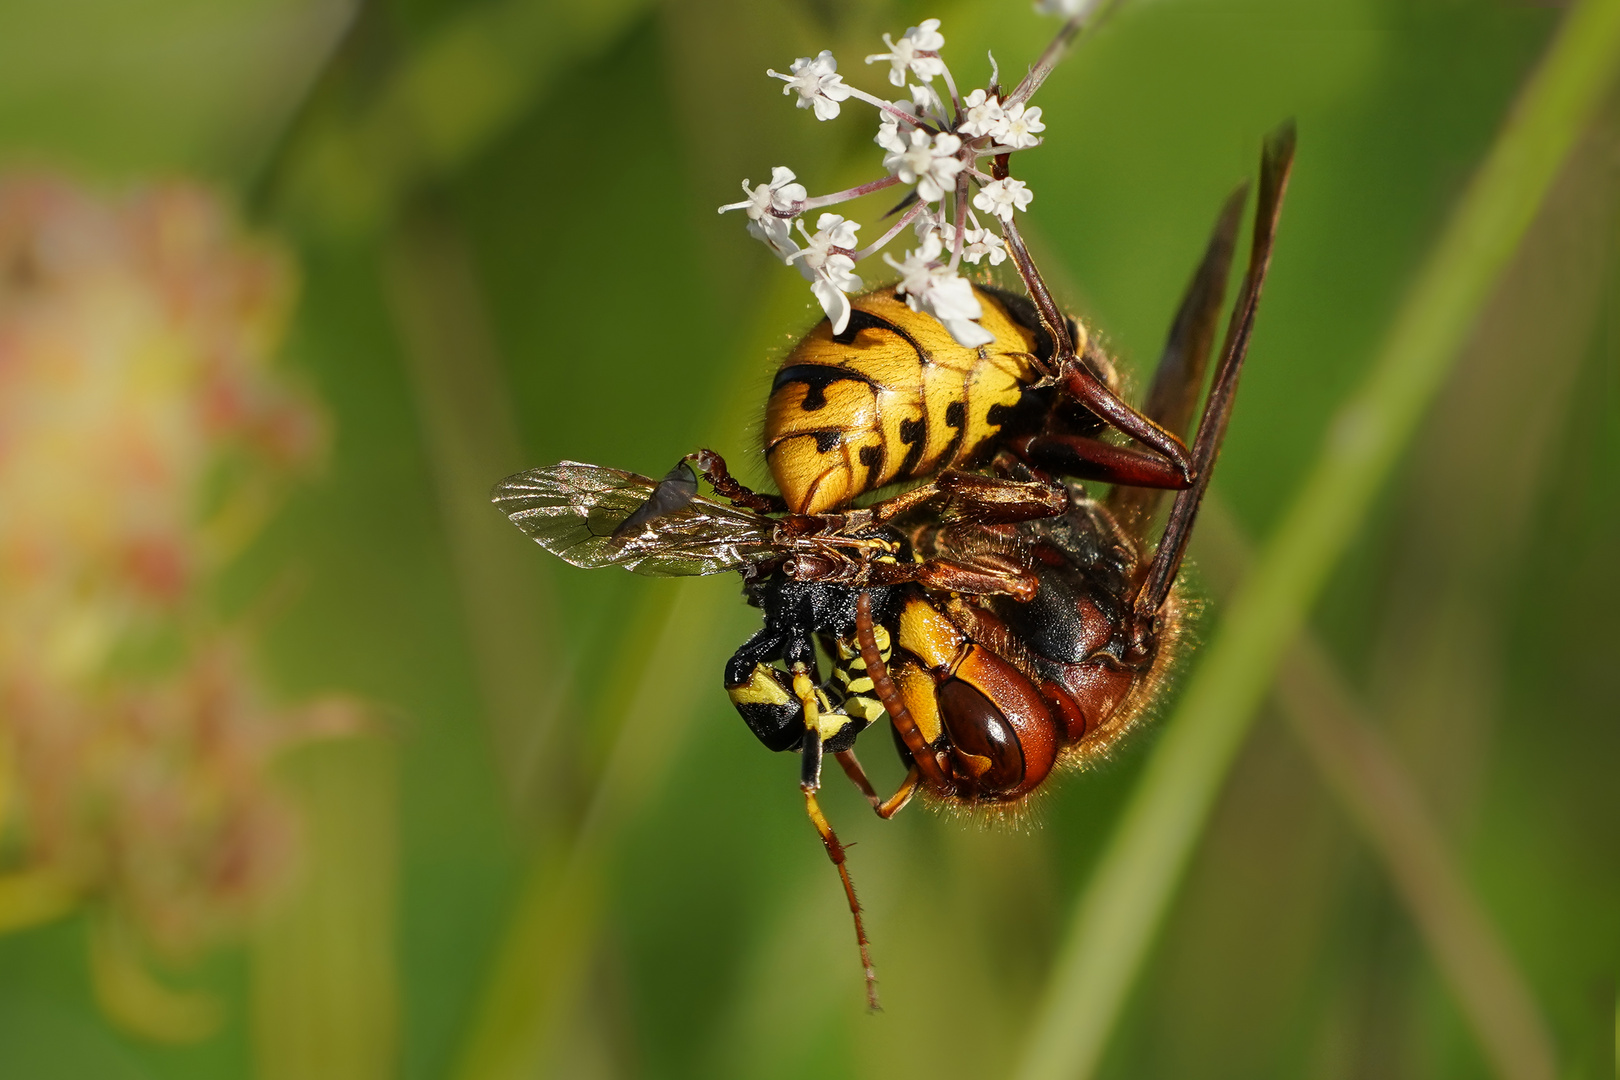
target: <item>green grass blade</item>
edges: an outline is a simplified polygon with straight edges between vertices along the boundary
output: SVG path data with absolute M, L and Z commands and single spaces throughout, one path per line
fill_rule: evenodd
M 1505 1080 L 1550 1080 L 1557 1075 L 1552 1039 L 1528 983 L 1454 854 L 1420 784 L 1350 688 L 1319 640 L 1307 630 L 1290 645 L 1278 680 L 1276 701 L 1298 742 L 1378 863 L 1419 933 L 1439 974 L 1495 1074 Z M 1205 504 L 1201 521 L 1201 566 L 1210 580 L 1235 583 L 1252 565 L 1251 551 L 1234 518 L 1218 501 Z
M 306 846 L 300 887 L 282 898 L 254 934 L 252 978 L 252 1030 L 256 1080 L 384 1080 L 398 1074 L 400 1009 L 395 936 L 398 895 L 398 764 L 393 744 L 368 735 L 304 747 L 280 770 L 304 817 Z
M 1300 493 L 1223 618 L 1075 910 L 1017 1075 L 1023 1080 L 1086 1076 L 1093 1074 L 1229 766 L 1274 675 L 1283 651 L 1300 629 L 1326 580 L 1442 384 L 1466 336 L 1601 95 L 1608 88 L 1620 51 L 1620 0 L 1585 0 L 1572 9 L 1427 260 L 1362 385 L 1342 408 Z

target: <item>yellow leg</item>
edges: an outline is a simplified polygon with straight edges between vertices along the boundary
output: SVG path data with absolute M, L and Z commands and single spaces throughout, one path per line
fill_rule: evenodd
M 800 702 L 804 713 L 806 729 L 801 787 L 806 803 L 807 812 L 821 839 L 830 859 L 838 869 L 853 919 L 865 977 L 868 1006 L 874 1011 L 880 1010 L 875 971 L 870 958 L 869 943 L 865 933 L 859 902 L 846 863 L 845 850 L 820 808 L 814 792 L 819 788 L 820 764 L 822 753 L 819 708 L 807 665 L 795 662 L 792 669 L 793 692 Z
M 808 730 L 819 731 L 819 706 L 816 698 L 814 685 L 810 677 L 808 667 L 801 662 L 793 664 L 792 677 L 793 692 L 802 705 L 805 723 Z
M 800 703 L 806 727 L 802 748 L 801 773 L 801 787 L 808 792 L 819 790 L 823 748 L 820 730 L 819 704 L 816 698 L 815 688 L 806 665 L 800 662 L 792 666 L 792 685 L 794 693 Z
M 868 1007 L 875 1012 L 880 1010 L 875 969 L 871 960 L 868 940 L 865 933 L 859 902 L 846 864 L 845 850 L 823 814 L 813 791 L 806 789 L 804 793 L 807 812 L 821 839 L 830 859 L 838 869 L 853 919 L 865 977 Z

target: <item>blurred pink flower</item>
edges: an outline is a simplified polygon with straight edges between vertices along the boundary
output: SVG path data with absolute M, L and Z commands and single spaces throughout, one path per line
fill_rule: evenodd
M 59 178 L 0 178 L 0 872 L 45 871 L 81 895 L 101 897 L 165 951 L 185 952 L 228 930 L 285 871 L 293 824 L 269 784 L 269 770 L 279 752 L 324 731 L 352 725 L 354 710 L 335 702 L 288 710 L 265 701 L 240 641 L 210 625 L 203 587 L 273 503 L 276 490 L 318 457 L 325 434 L 321 414 L 271 366 L 293 297 L 291 267 L 274 247 L 245 235 L 219 201 L 201 188 L 171 184 L 107 200 Z

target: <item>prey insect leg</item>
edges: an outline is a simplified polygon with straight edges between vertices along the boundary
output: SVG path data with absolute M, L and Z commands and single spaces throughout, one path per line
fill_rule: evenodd
M 838 869 L 853 919 L 864 972 L 868 1006 L 874 1012 L 882 1008 L 878 996 L 876 973 L 870 957 L 869 942 L 865 933 L 860 905 L 846 863 L 846 852 L 820 808 L 813 789 L 806 786 L 803 790 L 807 812 L 821 839 L 830 859 Z
M 802 662 L 795 662 L 792 666 L 792 689 L 801 706 L 805 727 L 802 746 L 801 775 L 801 785 L 807 791 L 819 790 L 823 748 L 820 727 L 820 712 L 815 690 L 815 685 L 807 665 Z
M 787 508 L 785 501 L 779 496 L 755 492 L 743 485 L 730 474 L 725 461 L 721 455 L 709 449 L 700 449 L 682 460 L 693 462 L 717 493 L 734 504 L 763 513 L 784 512 Z
M 806 729 L 804 734 L 801 785 L 808 814 L 841 878 L 853 919 L 866 982 L 868 1005 L 874 1011 L 880 1009 L 875 974 L 858 899 L 846 863 L 846 852 L 820 808 L 815 794 L 820 785 L 820 770 L 823 752 L 815 687 L 806 664 L 799 662 L 793 665 L 792 679 L 794 693 L 803 707 Z

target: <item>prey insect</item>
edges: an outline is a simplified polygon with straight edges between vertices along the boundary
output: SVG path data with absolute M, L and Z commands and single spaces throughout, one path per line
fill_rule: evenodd
M 854 920 L 872 1006 L 878 1003 L 866 935 L 842 845 L 817 802 L 824 756 L 831 754 L 884 819 L 917 795 L 946 805 L 1016 809 L 1058 769 L 1101 755 L 1128 731 L 1163 680 L 1176 631 L 1178 571 L 1233 408 L 1293 156 L 1293 127 L 1285 125 L 1265 145 L 1249 259 L 1191 449 L 1180 440 L 1202 392 L 1248 188 L 1229 197 L 1175 319 L 1143 412 L 1122 403 L 1109 385 L 1110 365 L 1056 306 L 1013 227 L 1006 237 L 1032 300 L 987 293 L 1006 323 L 990 319 L 1014 376 L 989 405 L 970 396 L 980 379 L 939 375 L 945 338 L 882 317 L 893 296 L 881 290 L 855 300 L 855 332 L 840 344 L 824 322 L 794 351 L 773 388 L 767 434 L 786 432 L 770 462 L 787 497 L 755 493 L 737 482 L 711 450 L 692 454 L 661 480 L 573 461 L 518 474 L 497 484 L 493 500 L 531 539 L 578 567 L 617 565 L 647 575 L 697 575 L 737 570 L 764 624 L 726 663 L 725 686 L 738 713 L 767 748 L 801 753 L 800 783 L 808 814 L 839 871 Z M 857 735 L 886 713 L 907 775 L 887 798 L 874 790 L 854 752 Z M 900 388 L 899 411 L 918 409 L 961 435 L 932 449 L 924 420 L 888 423 L 879 370 L 920 374 Z M 850 499 L 908 475 L 918 486 L 862 508 Z M 833 364 L 805 362 L 806 343 L 843 345 Z M 1176 492 L 1159 542 L 1147 543 L 1159 499 Z M 819 434 L 776 421 L 826 410 Z M 1142 444 L 1124 447 L 1100 438 L 1109 427 Z M 1104 500 L 1089 495 L 1085 480 L 1113 484 Z M 1002 364 L 982 346 L 965 363 Z M 785 478 L 777 462 L 791 462 L 804 483 Z M 854 391 L 836 411 L 834 387 Z M 716 497 L 699 494 L 700 474 Z

